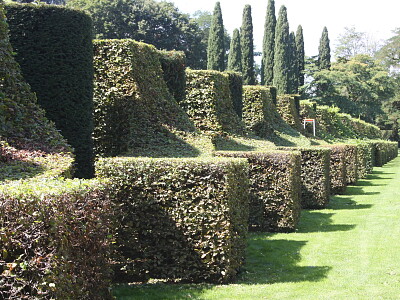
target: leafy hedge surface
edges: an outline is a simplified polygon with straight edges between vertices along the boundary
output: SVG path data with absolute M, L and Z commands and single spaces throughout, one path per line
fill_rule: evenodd
M 346 155 L 345 153 L 346 149 L 345 145 L 337 144 L 331 145 L 324 145 L 320 147 L 326 147 L 331 150 L 330 167 L 330 185 L 332 194 L 342 194 L 345 192 L 347 185 L 347 172 Z
M 382 141 L 372 141 L 373 144 L 375 148 L 374 166 L 380 167 L 398 156 L 398 143 L 396 142 Z
M 197 128 L 203 132 L 210 134 L 224 132 L 235 134 L 243 134 L 245 131 L 244 125 L 240 120 L 239 116 L 235 113 L 231 96 L 230 83 L 228 74 L 216 71 L 194 70 L 187 70 L 186 74 L 187 82 L 186 99 L 180 103 L 194 123 Z
M 295 96 L 289 95 L 279 95 L 277 98 L 277 109 L 280 114 L 285 122 L 289 124 L 292 128 L 302 133 L 303 129 L 300 119 L 299 112 L 299 100 Z
M 109 287 L 111 280 L 111 270 L 110 265 L 111 253 L 110 225 L 112 221 L 112 213 L 111 204 L 101 186 L 94 182 L 46 180 L 31 182 L 25 182 L 0 192 L 0 298 L 7 299 L 109 299 Z
M 216 152 L 216 156 L 247 158 L 250 165 L 250 202 L 249 229 L 259 231 L 282 232 L 289 232 L 295 230 L 300 217 L 300 212 L 301 208 L 300 201 L 300 153 L 293 151 L 274 151 L 272 152 Z
M 359 166 L 358 155 L 358 149 L 356 145 L 345 144 L 345 150 L 346 172 L 347 184 L 354 184 L 357 182 L 358 178 L 358 170 Z
M 110 191 L 112 199 L 119 209 L 117 215 L 119 223 L 116 242 L 119 254 L 117 262 L 119 280 L 145 280 L 147 276 L 172 280 L 219 282 L 227 282 L 232 280 L 243 263 L 245 253 L 248 212 L 248 163 L 243 159 L 174 159 L 115 158 L 101 160 L 96 164 L 98 177 L 111 179 Z
M 175 100 L 178 102 L 182 101 L 185 97 L 186 83 L 186 77 L 185 73 L 186 65 L 186 57 L 184 52 L 178 51 L 169 51 L 161 50 L 160 52 L 159 50 L 161 66 L 163 71 L 163 78 L 166 83 L 170 93 L 174 96 Z
M 291 149 L 301 152 L 301 204 L 302 208 L 324 208 L 329 202 L 331 192 L 330 187 L 330 170 L 331 150 L 324 148 L 281 148 L 287 150 Z
M 373 143 L 358 140 L 356 146 L 357 144 L 358 162 L 358 178 L 366 178 L 368 174 L 372 173 L 373 168 L 374 164 L 375 148 Z
M 14 50 L 17 54 L 15 58 L 20 65 L 24 76 L 37 96 L 39 105 L 44 108 L 47 117 L 54 122 L 62 134 L 75 149 L 77 167 L 76 176 L 81 177 L 93 177 L 93 143 L 92 139 L 93 123 L 92 115 L 93 105 L 93 59 L 91 18 L 82 12 L 57 6 L 26 4 L 28 5 L 7 5 L 7 19 L 10 29 L 10 40 Z
M 228 74 L 230 90 L 231 97 L 234 110 L 239 117 L 241 119 L 242 119 L 243 109 L 243 79 L 241 74 L 236 72 L 228 71 L 229 72 L 225 72 Z
M 145 155 L 150 149 L 163 147 L 179 141 L 174 134 L 175 130 L 188 131 L 194 130 L 194 126 L 169 92 L 163 77 L 159 53 L 153 46 L 131 40 L 96 40 L 94 44 L 94 62 L 95 78 L 94 101 L 95 108 L 94 113 L 95 124 L 94 133 L 95 150 L 97 154 L 104 156 L 115 156 L 127 152 L 132 155 Z

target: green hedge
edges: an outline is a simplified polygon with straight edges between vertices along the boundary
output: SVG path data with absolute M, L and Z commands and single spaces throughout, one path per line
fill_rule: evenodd
M 299 221 L 301 208 L 300 199 L 300 153 L 292 151 L 273 151 L 271 152 L 216 152 L 216 156 L 234 157 L 247 158 L 250 166 L 250 202 L 249 229 L 257 231 L 282 232 L 287 232 L 294 231 Z
M 16 60 L 20 64 L 24 76 L 37 96 L 39 105 L 44 108 L 47 117 L 54 122 L 63 135 L 75 150 L 77 167 L 76 176 L 81 177 L 93 177 L 93 143 L 92 139 L 93 123 L 92 117 L 93 103 L 93 66 L 92 27 L 91 18 L 83 12 L 52 5 L 28 5 L 7 5 L 6 9 L 10 30 L 10 41 L 16 53 Z
M 277 99 L 277 106 L 276 104 L 277 109 L 281 116 L 283 120 L 287 123 L 294 129 L 302 133 L 303 129 L 300 119 L 299 110 L 300 109 L 299 104 L 299 98 L 295 96 L 289 95 L 279 95 Z
M 116 258 L 116 263 L 118 280 L 144 280 L 148 277 L 172 280 L 218 282 L 227 282 L 234 279 L 244 260 L 248 213 L 248 163 L 243 159 L 175 159 L 115 158 L 99 160 L 96 167 L 98 177 L 111 179 L 110 193 L 113 201 L 119 209 L 116 214 L 119 222 L 116 244 L 119 254 Z
M 95 153 L 102 156 L 115 156 L 126 152 L 130 155 L 145 156 L 155 149 L 161 149 L 173 145 L 177 148 L 186 146 L 176 135 L 176 131 L 193 131 L 194 127 L 183 110 L 179 106 L 169 91 L 163 77 L 159 53 L 154 46 L 129 40 L 95 40 L 94 45 L 94 66 L 95 76 L 94 103 L 95 107 L 94 114 L 95 127 L 94 131 Z
M 331 150 L 329 149 L 312 147 L 314 148 L 281 148 L 284 150 L 288 150 L 292 149 L 301 153 L 301 204 L 302 208 L 322 208 L 327 206 L 329 202 L 331 193 L 330 186 L 330 172 Z
M 242 119 L 243 109 L 243 79 L 241 74 L 236 72 L 229 71 L 225 73 L 227 73 L 229 77 L 230 92 L 233 106 L 234 110 L 241 120 Z
M 102 185 L 96 182 L 83 182 L 79 180 L 69 181 L 41 180 L 18 182 L 18 184 L 2 187 L 0 194 L 0 248 L 2 252 L 0 256 L 0 299 L 111 299 L 109 291 L 111 280 L 112 241 L 110 237 L 113 210 Z
M 186 77 L 185 73 L 186 67 L 186 57 L 184 52 L 178 51 L 173 51 L 159 50 L 161 66 L 163 71 L 163 77 L 171 94 L 172 94 L 177 102 L 181 101 L 185 98 L 186 84 Z
M 375 149 L 374 144 L 366 141 L 358 140 L 356 142 L 357 147 L 358 159 L 358 178 L 366 178 L 368 174 L 372 173 L 374 164 Z
M 344 144 L 345 150 L 346 171 L 346 181 L 348 185 L 350 184 L 354 184 L 357 182 L 358 178 L 358 170 L 359 166 L 358 153 L 358 148 L 356 145 Z
M 384 141 L 380 140 L 382 141 L 371 141 L 375 149 L 374 166 L 380 167 L 398 156 L 398 143 L 396 142 Z
M 346 153 L 346 149 L 345 145 L 335 144 L 331 145 L 324 145 L 320 147 L 326 147 L 331 150 L 330 167 L 330 185 L 332 194 L 342 194 L 345 192 L 347 185 L 347 174 Z
M 229 74 L 216 71 L 194 70 L 187 70 L 186 75 L 187 80 L 186 84 L 187 88 L 186 95 L 186 99 L 180 103 L 194 123 L 197 128 L 203 132 L 211 134 L 225 132 L 233 134 L 243 134 L 245 131 L 244 125 L 240 120 L 239 116 L 235 112 L 232 101 L 229 78 Z

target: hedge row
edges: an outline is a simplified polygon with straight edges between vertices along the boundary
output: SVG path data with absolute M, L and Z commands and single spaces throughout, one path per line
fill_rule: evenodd
M 25 4 L 27 5 L 12 4 L 6 6 L 7 21 L 10 29 L 10 41 L 16 53 L 15 58 L 20 65 L 25 79 L 37 96 L 39 105 L 46 111 L 46 116 L 54 122 L 63 135 L 75 150 L 76 161 L 77 165 L 76 176 L 87 178 L 93 176 L 93 143 L 92 139 L 93 123 L 92 115 L 93 111 L 93 63 L 92 30 L 91 18 L 82 12 L 58 6 Z
M 300 152 L 274 151 L 272 152 L 215 152 L 217 156 L 244 158 L 248 160 L 250 167 L 249 175 L 250 181 L 250 203 L 249 226 L 249 230 L 276 232 L 287 232 L 294 231 L 299 220 L 301 207 L 300 202 Z
M 95 107 L 94 114 L 95 125 L 94 132 L 95 151 L 97 155 L 108 156 L 115 156 L 124 153 L 135 155 L 145 155 L 150 149 L 159 148 L 175 143 L 180 144 L 173 131 L 193 131 L 194 127 L 183 110 L 179 106 L 169 91 L 164 79 L 160 61 L 160 54 L 153 46 L 131 40 L 95 40 L 94 45 L 94 64 L 95 76 L 94 103 Z
M 375 149 L 374 166 L 380 167 L 382 166 L 391 160 L 398 156 L 398 143 L 396 142 L 382 141 L 372 141 L 371 143 L 374 145 Z
M 301 124 L 299 112 L 300 108 L 299 103 L 299 98 L 295 96 L 289 95 L 279 95 L 277 98 L 277 109 L 281 116 L 283 120 L 287 123 L 294 129 L 300 132 L 304 131 L 303 130 L 302 124 Z
M 110 178 L 110 197 L 117 207 L 118 225 L 116 244 L 118 253 L 116 268 L 118 280 L 145 280 L 147 276 L 154 278 L 189 281 L 227 282 L 232 280 L 243 263 L 245 254 L 248 211 L 248 164 L 246 160 L 220 159 L 207 160 L 193 159 L 152 159 L 114 158 L 101 160 L 96 164 L 97 175 L 101 178 Z
M 314 148 L 280 148 L 278 149 L 287 150 L 292 149 L 301 153 L 301 204 L 302 208 L 324 208 L 329 202 L 331 192 L 330 173 L 331 149 L 312 147 Z
M 216 71 L 194 70 L 186 70 L 186 76 L 187 80 L 186 85 L 187 87 L 185 100 L 181 101 L 180 104 L 184 109 L 197 128 L 202 132 L 211 134 L 225 132 L 233 134 L 243 134 L 245 130 L 244 126 L 234 108 L 231 96 L 229 74 Z
M 111 299 L 109 292 L 109 287 L 111 283 L 111 274 L 110 261 L 113 255 L 112 250 L 111 229 L 113 209 L 102 186 L 95 182 L 48 180 L 41 180 L 29 182 L 19 182 L 18 186 L 14 185 L 3 187 L 0 193 L 0 257 L 0 299 Z
M 229 72 L 225 72 L 228 74 L 230 89 L 231 98 L 234 110 L 239 117 L 241 119 L 242 119 L 243 109 L 243 79 L 241 74 L 236 72 L 231 71 L 227 71 Z

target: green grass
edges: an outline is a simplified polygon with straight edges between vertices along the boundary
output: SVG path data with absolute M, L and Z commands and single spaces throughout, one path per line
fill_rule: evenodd
M 141 285 L 123 285 L 114 287 L 114 294 L 119 299 L 308 299 L 399 299 L 400 287 L 400 157 L 381 168 L 375 168 L 373 173 L 367 179 L 359 181 L 357 185 L 349 187 L 345 195 L 333 197 L 327 210 L 309 210 L 303 211 L 299 228 L 295 233 L 285 234 L 251 234 L 248 239 L 247 260 L 245 267 L 235 284 L 225 285 L 188 285 L 156 283 Z

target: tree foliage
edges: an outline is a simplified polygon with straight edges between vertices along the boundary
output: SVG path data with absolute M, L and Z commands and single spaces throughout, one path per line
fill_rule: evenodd
M 298 76 L 299 86 L 303 86 L 305 82 L 304 83 L 305 57 L 305 50 L 304 43 L 303 30 L 301 25 L 299 25 L 297 29 L 297 30 L 295 38 L 296 46 L 298 61 Z
M 242 52 L 242 65 L 243 83 L 246 85 L 254 85 L 255 83 L 254 55 L 253 32 L 253 28 L 251 10 L 251 5 L 245 5 L 243 13 L 242 24 L 240 32 L 240 37 L 241 41 L 240 41 Z
M 240 38 L 240 34 L 238 29 L 234 29 L 232 39 L 231 41 L 228 59 L 228 65 L 227 70 L 230 71 L 234 71 L 240 73 L 242 73 L 242 58 L 241 49 Z
M 209 34 L 207 56 L 207 69 L 212 70 L 225 71 L 225 55 L 224 34 L 224 30 L 222 14 L 220 3 L 221 2 L 217 2 L 215 6 Z
M 275 0 L 269 0 L 267 10 L 264 29 L 263 48 L 262 56 L 261 75 L 261 85 L 272 85 L 273 81 L 274 56 L 275 38 L 276 21 L 275 10 Z
M 289 71 L 288 92 L 291 94 L 297 94 L 299 90 L 299 62 L 296 44 L 295 36 L 294 32 L 291 32 L 289 36 Z
M 289 46 L 289 26 L 287 16 L 287 10 L 285 6 L 281 6 L 279 13 L 276 29 L 275 37 L 274 60 L 274 64 L 273 75 L 274 73 L 273 83 L 277 90 L 277 94 L 287 94 L 289 91 Z
M 93 20 L 94 32 L 96 38 L 107 39 L 124 39 L 128 38 L 154 45 L 159 49 L 183 51 L 186 55 L 188 65 L 197 67 L 198 58 L 204 56 L 204 44 L 202 44 L 202 36 L 197 23 L 190 19 L 188 15 L 180 13 L 178 9 L 171 3 L 167 2 L 157 2 L 154 0 L 68 0 L 67 6 L 84 10 L 90 14 Z
M 319 47 L 319 51 L 318 62 L 319 69 L 329 69 L 331 66 L 331 55 L 330 42 L 327 28 L 325 27 L 324 27 L 320 41 Z
M 389 39 L 380 50 L 377 54 L 377 57 L 384 61 L 387 66 L 397 70 L 400 68 L 400 28 L 398 28 L 393 31 L 394 35 L 394 36 Z

